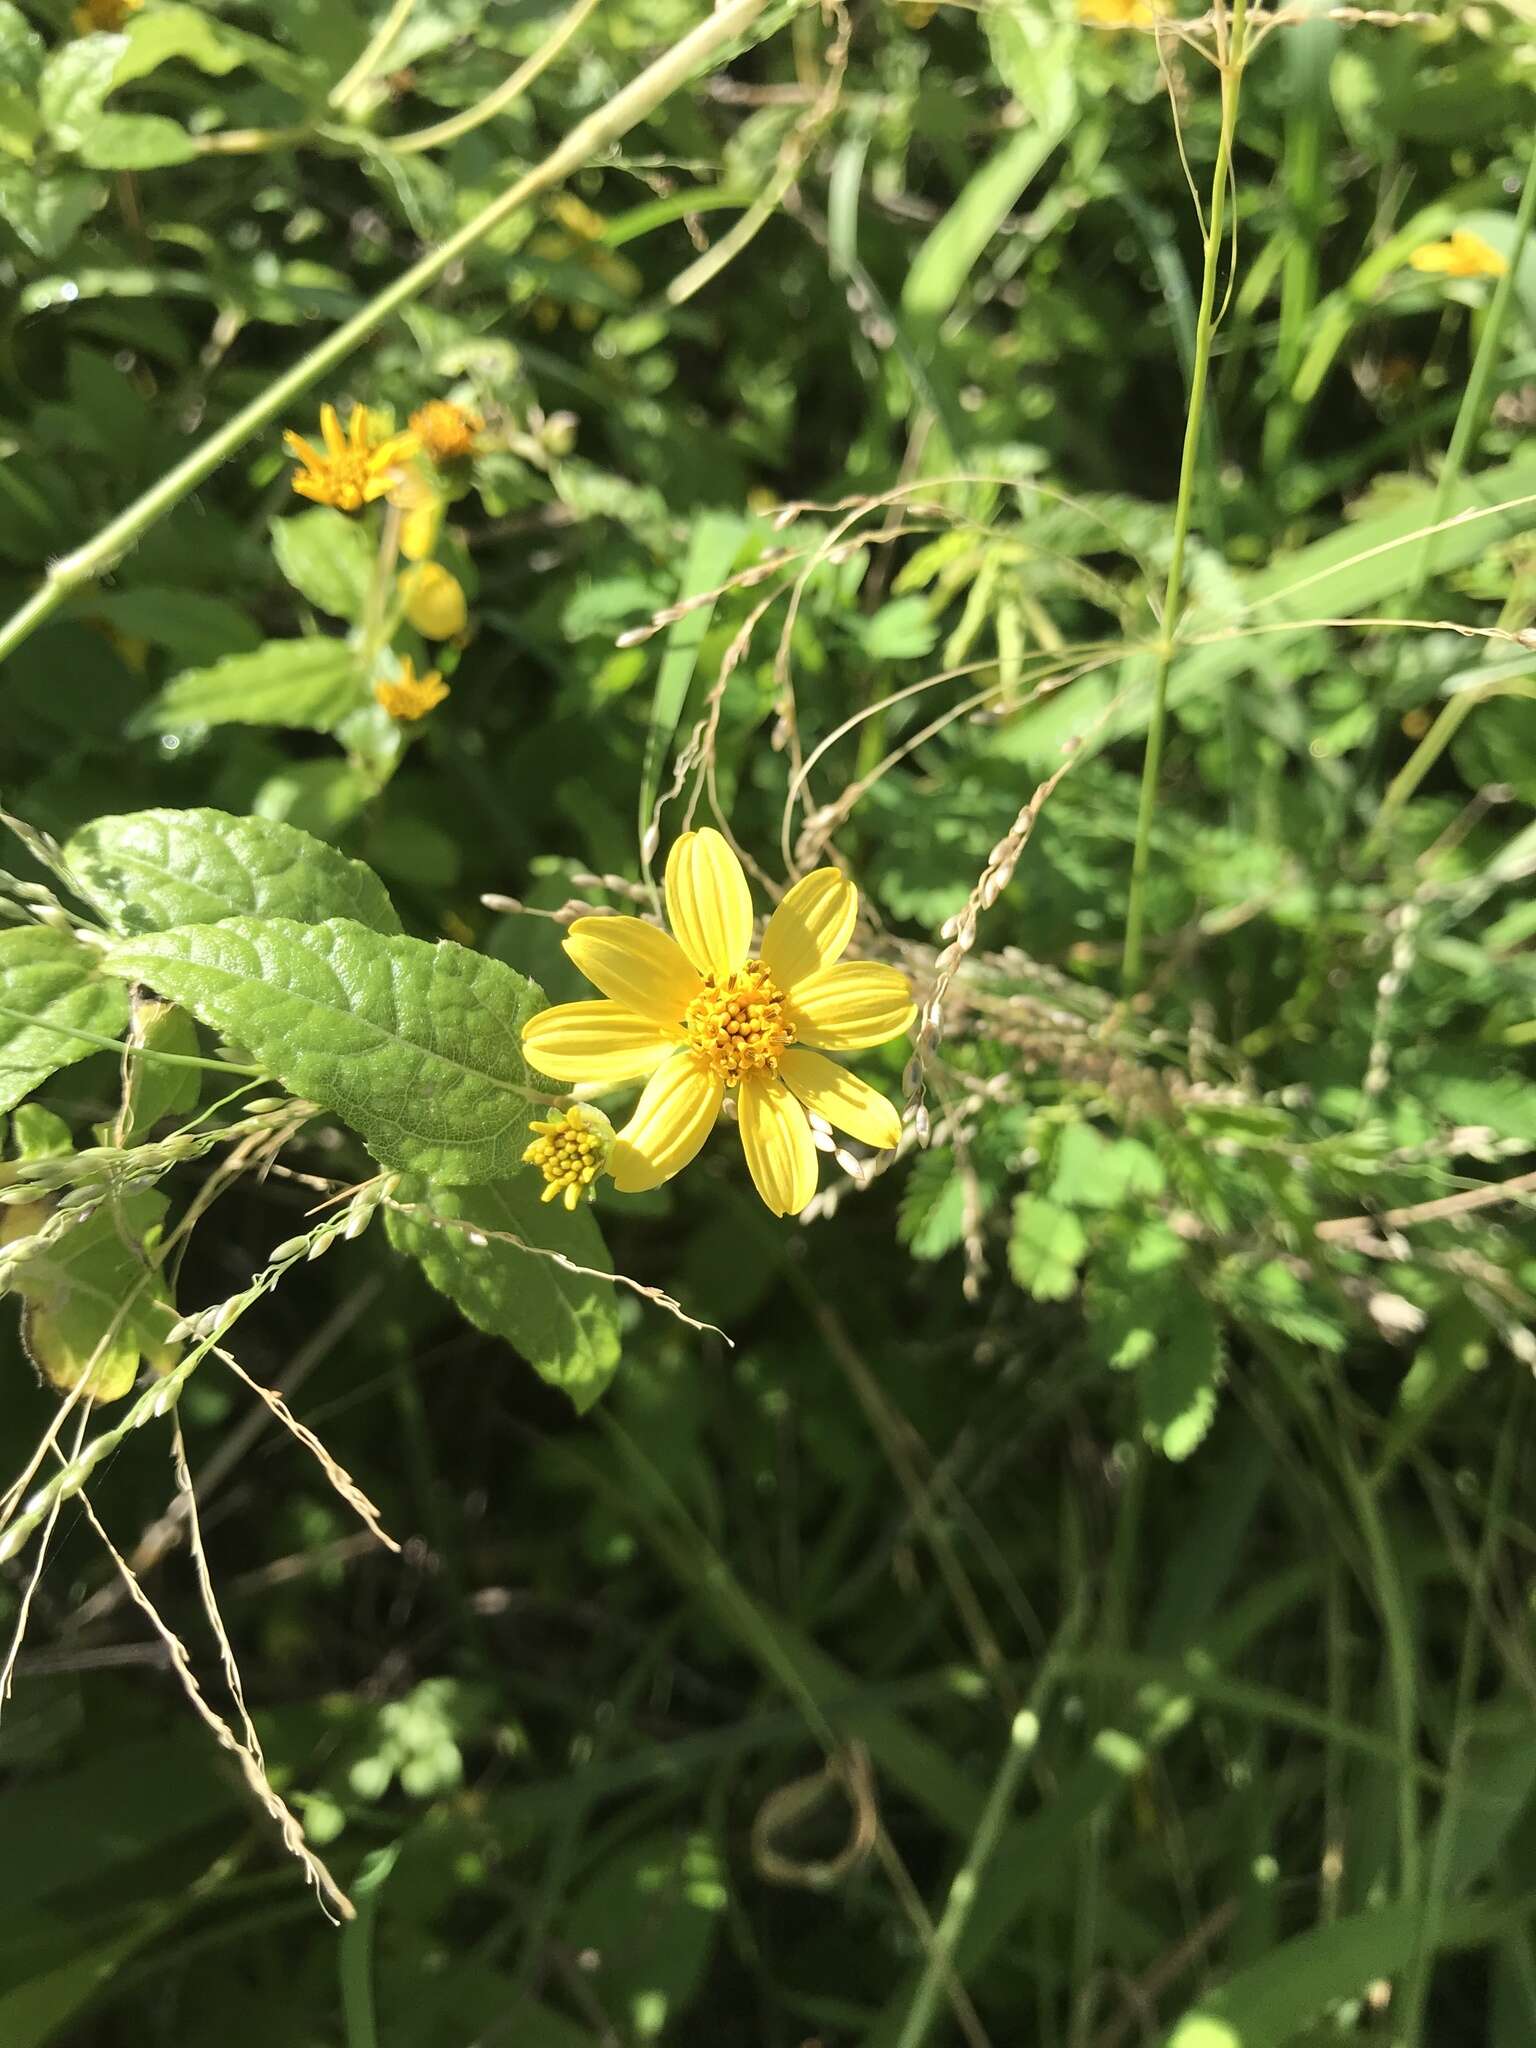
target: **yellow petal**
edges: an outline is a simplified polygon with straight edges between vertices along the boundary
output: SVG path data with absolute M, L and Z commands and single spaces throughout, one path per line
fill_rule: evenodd
M 320 416 L 322 435 L 328 454 L 333 458 L 346 454 L 348 444 L 342 430 L 335 407 L 328 403 L 321 405 Z
M 881 1094 L 835 1062 L 814 1051 L 792 1048 L 779 1057 L 779 1071 L 784 1081 L 803 1104 L 837 1128 L 865 1143 L 885 1151 L 898 1145 L 901 1133 L 901 1118 L 897 1109 Z
M 561 1081 L 614 1085 L 652 1074 L 676 1043 L 675 1035 L 660 1031 L 653 1022 L 616 1002 L 594 1001 L 561 1005 L 538 1012 L 524 1027 L 521 1040 L 526 1058 L 541 1072 Z
M 609 1160 L 609 1171 L 619 1192 L 636 1193 L 653 1189 L 672 1177 L 693 1159 L 716 1122 L 725 1086 L 693 1053 L 677 1053 L 652 1075 L 630 1119 L 615 1138 Z
M 573 922 L 563 946 L 582 974 L 603 993 L 670 1033 L 673 1043 L 680 1037 L 683 1017 L 691 1000 L 700 992 L 701 980 L 675 940 L 658 928 L 631 917 L 585 917 Z
M 854 930 L 858 904 L 857 890 L 838 869 L 829 867 L 813 871 L 792 886 L 768 921 L 760 955 L 779 988 L 789 992 L 795 982 L 839 960 Z
M 742 1082 L 738 1092 L 738 1114 L 746 1161 L 760 1196 L 775 1215 L 797 1215 L 810 1200 L 816 1189 L 818 1162 L 805 1113 L 783 1082 L 754 1074 Z
M 742 966 L 750 954 L 753 916 L 749 887 L 740 862 L 722 835 L 711 827 L 683 835 L 673 846 L 666 867 L 665 892 L 669 925 L 687 955 L 701 973 L 726 974 Z
M 907 977 L 892 966 L 869 962 L 835 964 L 798 983 L 791 993 L 788 1012 L 800 1043 L 829 1051 L 852 1051 L 876 1046 L 909 1030 L 916 1014 Z

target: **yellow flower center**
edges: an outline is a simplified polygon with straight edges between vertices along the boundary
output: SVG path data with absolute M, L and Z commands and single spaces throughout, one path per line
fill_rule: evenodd
M 779 1058 L 794 1038 L 794 1028 L 786 1019 L 786 998 L 760 960 L 752 959 L 742 968 L 725 975 L 706 974 L 702 991 L 688 1005 L 684 1025 L 690 1047 L 706 1059 L 715 1074 L 729 1087 L 753 1073 L 776 1075 Z
M 612 1126 L 601 1112 L 584 1105 L 574 1105 L 560 1115 L 530 1124 L 531 1131 L 541 1134 L 524 1150 L 523 1160 L 537 1168 L 547 1183 L 541 1198 L 545 1203 L 561 1197 L 567 1209 L 574 1209 L 584 1190 L 589 1190 L 605 1168 L 612 1143 Z

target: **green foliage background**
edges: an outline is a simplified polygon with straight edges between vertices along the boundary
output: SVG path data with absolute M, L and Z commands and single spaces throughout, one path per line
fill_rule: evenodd
M 582 0 L 573 21 L 525 0 L 158 0 L 82 22 L 59 0 L 0 1 L 0 579 L 5 803 L 16 834 L 0 893 L 5 1442 L 0 1598 L 15 1683 L 0 1718 L 0 2044 L 754 2045 L 1524 2048 L 1536 2035 L 1530 1444 L 1536 753 L 1536 287 L 1530 6 L 1230 13 L 1115 29 L 1057 0 L 697 10 L 674 0 Z M 722 1141 L 666 1189 L 565 1217 L 520 1168 L 529 1083 L 515 1031 L 538 1004 L 584 993 L 558 942 L 572 905 L 633 909 L 659 853 L 692 814 L 726 820 L 768 886 L 834 855 L 866 897 L 858 950 L 910 972 L 927 1021 L 870 1067 L 909 1120 L 895 1159 L 829 1155 L 807 1219 L 776 1223 Z M 469 602 L 465 633 L 429 644 L 389 598 L 390 515 L 304 506 L 280 440 L 330 402 L 403 421 L 434 397 L 481 418 L 435 548 Z M 376 321 L 369 302 L 533 171 L 528 193 Z M 430 718 L 397 725 L 371 697 L 405 655 L 452 686 Z M 1501 274 L 1450 276 L 1409 260 L 1463 230 Z M 333 1929 L 283 1830 L 321 1857 L 355 1916 Z M 622 89 L 659 59 L 655 105 L 631 121 Z M 720 47 L 662 77 L 685 34 Z

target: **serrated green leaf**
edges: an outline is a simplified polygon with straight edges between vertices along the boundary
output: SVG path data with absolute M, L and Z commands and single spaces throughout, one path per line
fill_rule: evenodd
M 222 76 L 248 60 L 247 46 L 259 40 L 232 29 L 200 8 L 189 5 L 158 5 L 152 10 L 132 17 L 125 23 L 122 39 L 125 45 L 113 73 L 114 88 L 145 76 L 172 59 L 181 58 L 211 76 Z
M 580 1413 L 591 1407 L 608 1385 L 620 1357 L 620 1339 L 613 1286 L 569 1272 L 553 1262 L 489 1236 L 478 1245 L 465 1233 L 391 1210 L 386 1217 L 390 1241 L 419 1262 L 427 1278 L 478 1328 L 511 1344 L 545 1380 L 562 1388 Z M 509 1233 L 539 1250 L 555 1250 L 583 1266 L 611 1272 L 611 1261 L 589 1207 L 572 1212 L 540 1200 L 540 1184 L 528 1173 L 480 1187 L 452 1187 L 411 1175 L 402 1180 L 396 1198 L 433 1214 L 461 1219 L 486 1232 Z
M 39 926 L 0 930 L 0 1006 L 33 1021 L 20 1022 L 17 1015 L 0 1015 L 0 1110 L 9 1110 L 56 1072 L 100 1049 L 92 1040 L 71 1036 L 69 1028 L 115 1038 L 128 1024 L 127 992 L 101 969 L 101 956 L 66 932 Z
M 917 658 L 929 652 L 937 640 L 938 630 L 926 598 L 914 595 L 894 598 L 867 619 L 851 614 L 848 623 L 856 631 L 864 652 L 870 659 L 878 661 Z
M 918 1157 L 902 1196 L 898 1225 L 899 1237 L 920 1260 L 939 1259 L 963 1241 L 965 1219 L 965 1187 L 949 1153 L 931 1151 Z
M 1155 1197 L 1165 1187 L 1165 1176 L 1155 1154 L 1146 1145 L 1129 1138 L 1109 1140 L 1088 1124 L 1073 1124 L 1064 1129 L 1056 1149 L 1054 1173 L 1050 1189 L 1051 1199 L 1066 1206 L 1099 1210 L 1114 1210 L 1141 1198 Z
M 1066 1300 L 1077 1288 L 1077 1270 L 1088 1248 L 1087 1236 L 1074 1213 L 1040 1197 L 1024 1194 L 1015 1199 L 1008 1254 L 1010 1270 L 1016 1282 L 1038 1300 Z
M 16 1159 L 26 1162 L 66 1155 L 74 1149 L 68 1124 L 61 1118 L 38 1104 L 23 1104 L 15 1110 L 11 1119 L 11 1146 Z
M 518 1170 L 527 1140 L 529 1081 L 520 1046 L 521 1027 L 544 1000 L 536 987 L 504 964 L 457 946 L 379 934 L 343 918 L 305 925 L 286 918 L 239 916 L 215 925 L 193 925 L 122 943 L 105 955 L 107 969 L 150 986 L 245 1048 L 257 1067 L 350 1124 L 380 1163 L 466 1185 L 507 1178 Z
M 84 1382 L 89 1400 L 100 1403 L 119 1399 L 130 1390 L 143 1363 L 164 1372 L 176 1363 L 180 1347 L 166 1342 L 177 1315 L 153 1255 L 169 1200 L 157 1191 L 145 1190 L 111 1201 L 56 1242 L 25 1260 L 13 1271 L 11 1284 L 26 1304 L 21 1328 L 28 1353 L 50 1384 L 65 1392 Z
M 334 508 L 318 506 L 295 516 L 271 521 L 270 531 L 275 559 L 282 574 L 313 606 L 330 616 L 356 622 L 362 614 L 373 571 L 376 551 L 366 527 Z
M 200 154 L 188 131 L 167 117 L 151 114 L 127 114 L 102 112 L 93 119 L 78 143 L 79 162 L 91 168 L 105 170 L 144 170 L 186 163 Z
M 44 123 L 60 149 L 74 149 L 85 139 L 112 85 L 116 68 L 126 46 L 126 37 L 114 34 L 89 34 L 60 45 L 47 59 L 39 79 L 39 107 Z
M 64 858 L 82 888 L 121 934 L 137 935 L 248 914 L 314 923 L 330 917 L 346 918 L 387 935 L 400 932 L 400 921 L 383 885 L 369 868 L 288 823 L 201 809 L 153 810 L 95 819 L 68 842 Z
M 267 643 L 252 653 L 232 656 L 205 668 L 188 671 L 172 679 L 135 722 L 140 731 L 159 732 L 201 725 L 244 724 L 329 731 L 364 702 L 355 651 L 340 639 L 312 638 Z

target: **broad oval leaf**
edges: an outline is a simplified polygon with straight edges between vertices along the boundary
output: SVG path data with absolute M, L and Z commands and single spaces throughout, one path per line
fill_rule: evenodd
M 129 1393 L 143 1364 L 163 1374 L 179 1359 L 180 1346 L 168 1340 L 177 1317 L 155 1254 L 169 1201 L 156 1190 L 143 1190 L 110 1202 L 50 1246 L 21 1261 L 10 1282 L 25 1304 L 22 1328 L 26 1351 L 48 1383 L 64 1392 L 81 1385 L 92 1403 L 110 1403 Z
M 237 817 L 208 807 L 183 810 L 159 809 L 99 818 L 78 831 L 65 847 L 65 860 L 81 887 L 121 934 L 136 935 L 243 915 L 286 917 L 309 924 L 331 917 L 346 918 L 385 934 L 399 933 L 401 923 L 383 885 L 370 869 L 289 823 L 258 817 Z
M 190 134 L 178 123 L 161 115 L 100 113 L 81 138 L 77 148 L 80 161 L 91 168 L 106 170 L 142 170 L 182 164 L 197 158 L 199 149 Z
M 287 581 L 316 608 L 331 616 L 354 622 L 361 617 L 375 566 L 375 549 L 366 527 L 330 506 L 317 506 L 293 516 L 272 521 L 269 529 L 276 563 Z
M 241 916 L 124 941 L 105 955 L 107 969 L 150 986 L 245 1048 L 257 1066 L 348 1123 L 382 1164 L 468 1184 L 505 1178 L 517 1170 L 527 1138 L 530 1091 L 520 1045 L 522 1026 L 544 1000 L 536 986 L 504 964 L 454 944 L 383 935 L 345 918 L 305 925 L 283 917 Z
M 0 931 L 0 1104 L 0 1112 L 12 1108 L 54 1073 L 100 1049 L 94 1039 L 71 1036 L 70 1028 L 114 1038 L 128 1025 L 128 998 L 120 984 L 102 973 L 100 956 L 66 932 L 36 925 Z
M 159 732 L 199 725 L 240 724 L 330 730 L 364 701 L 355 651 L 341 639 L 316 638 L 268 642 L 253 652 L 231 656 L 208 667 L 186 671 L 170 680 L 134 723 L 138 731 Z
M 537 1252 L 554 1249 L 581 1265 L 609 1273 L 612 1263 L 589 1208 L 571 1212 L 540 1200 L 538 1180 L 528 1174 L 480 1187 L 453 1187 L 411 1175 L 401 1181 L 396 1198 L 428 1214 L 387 1213 L 389 1241 L 418 1261 L 431 1284 L 450 1299 L 476 1327 L 511 1344 L 544 1379 L 564 1390 L 580 1413 L 588 1409 L 606 1388 L 619 1361 L 620 1342 L 614 1289 L 610 1284 L 570 1272 Z M 465 1231 L 432 1225 L 428 1213 L 469 1223 L 482 1233 L 509 1233 L 536 1249 L 527 1252 L 492 1235 L 477 1245 Z

